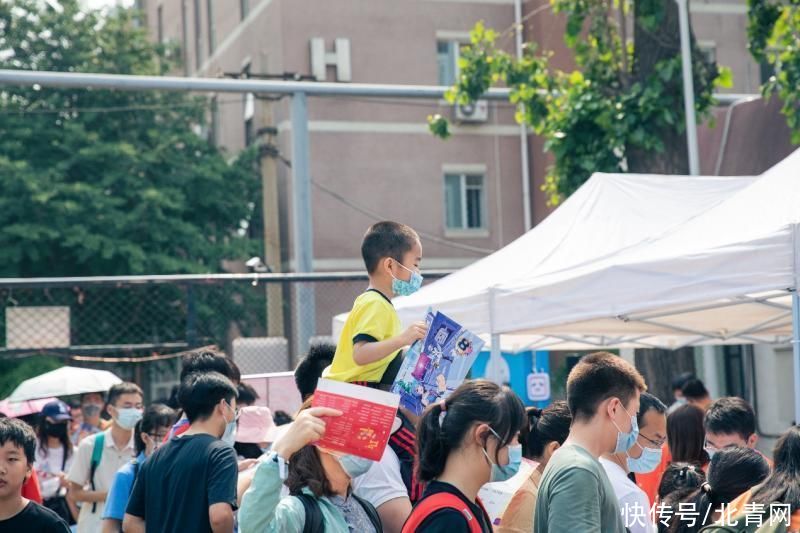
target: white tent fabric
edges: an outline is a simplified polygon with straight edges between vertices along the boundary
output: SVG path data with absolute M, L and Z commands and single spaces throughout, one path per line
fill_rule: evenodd
M 649 345 L 641 332 L 630 332 L 627 338 L 641 338 L 633 345 L 618 338 L 627 334 L 602 330 L 558 332 L 557 336 L 544 338 L 523 320 L 531 317 L 517 316 L 509 328 L 508 316 L 518 312 L 516 307 L 502 308 L 510 303 L 506 296 L 515 295 L 526 298 L 519 286 L 527 282 L 536 287 L 539 279 L 566 274 L 577 268 L 585 268 L 643 244 L 654 241 L 683 224 L 719 205 L 757 180 L 753 177 L 696 177 L 598 173 L 543 222 L 503 249 L 445 278 L 425 287 L 410 297 L 396 299 L 395 303 L 402 320 L 407 323 L 420 319 L 429 307 L 442 311 L 477 333 L 532 333 L 526 337 L 518 337 L 508 342 L 519 349 L 560 347 L 565 349 L 588 348 L 599 345 L 643 347 Z M 685 336 L 662 330 L 647 335 L 665 337 L 658 342 L 672 344 L 683 342 Z M 590 304 L 596 296 L 591 294 L 574 295 Z
M 520 278 L 500 283 L 493 288 L 493 333 L 522 332 L 545 334 L 572 332 L 614 334 L 618 332 L 645 334 L 677 332 L 703 340 L 729 341 L 736 338 L 752 342 L 788 340 L 792 330 L 790 293 L 796 286 L 797 225 L 800 219 L 800 150 L 753 182 L 712 208 L 671 229 L 659 238 L 620 251 L 614 255 L 570 268 L 526 279 Z

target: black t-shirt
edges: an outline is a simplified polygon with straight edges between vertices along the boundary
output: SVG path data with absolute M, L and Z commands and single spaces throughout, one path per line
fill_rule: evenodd
M 420 525 L 418 531 L 429 533 L 460 533 L 469 531 L 469 525 L 466 517 L 459 511 L 450 508 L 446 508 L 431 513 Z M 461 491 L 451 484 L 438 481 L 432 481 L 428 484 L 423 497 L 423 500 L 430 495 L 443 492 L 453 494 L 467 504 L 470 510 L 480 523 L 482 531 L 486 533 L 492 533 L 491 519 L 479 505 L 470 501 Z
M 219 439 L 207 434 L 175 436 L 166 444 L 157 450 L 141 467 L 131 494 L 126 513 L 145 519 L 147 533 L 158 533 L 211 532 L 208 511 L 210 506 L 219 503 L 227 503 L 236 509 L 238 465 L 235 450 Z
M 69 533 L 70 529 L 66 523 L 55 512 L 40 505 L 31 500 L 22 511 L 16 515 L 6 520 L 0 520 L 0 533 Z

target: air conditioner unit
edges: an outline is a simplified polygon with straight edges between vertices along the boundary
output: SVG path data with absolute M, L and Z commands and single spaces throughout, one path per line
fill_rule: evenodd
M 468 104 L 456 104 L 455 109 L 455 117 L 457 122 L 476 123 L 486 122 L 488 118 L 488 102 L 485 100 L 479 100 Z

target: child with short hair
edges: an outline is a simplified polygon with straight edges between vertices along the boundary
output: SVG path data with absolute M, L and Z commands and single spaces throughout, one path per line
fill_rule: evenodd
M 375 224 L 368 229 L 362 242 L 361 252 L 369 277 L 369 288 L 356 299 L 343 328 L 331 366 L 323 374 L 324 378 L 340 381 L 390 385 L 397 372 L 387 372 L 390 366 L 400 368 L 395 362 L 402 349 L 425 336 L 426 328 L 425 322 L 418 322 L 402 332 L 400 321 L 391 301 L 392 297 L 409 295 L 419 289 L 422 283 L 422 277 L 419 273 L 419 264 L 422 258 L 422 249 L 419 237 L 413 229 L 406 225 L 388 221 Z
M 2 418 L 0 422 L 0 531 L 23 531 L 27 533 L 69 533 L 69 527 L 56 513 L 22 496 L 22 486 L 31 475 L 35 456 L 36 436 L 32 428 L 20 419 Z

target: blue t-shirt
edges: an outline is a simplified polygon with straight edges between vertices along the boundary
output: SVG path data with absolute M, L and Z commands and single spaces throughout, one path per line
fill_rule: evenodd
M 124 517 L 125 512 L 133 487 L 136 475 L 136 469 L 141 467 L 142 463 L 147 459 L 142 451 L 137 458 L 121 467 L 116 473 L 110 489 L 107 495 L 102 519 L 108 518 L 122 521 Z

